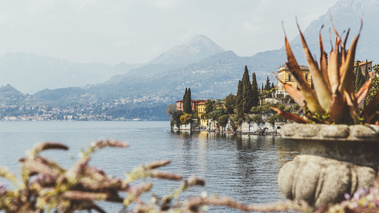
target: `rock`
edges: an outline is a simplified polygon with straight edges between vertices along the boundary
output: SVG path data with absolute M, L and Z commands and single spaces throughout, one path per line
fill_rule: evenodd
M 278 176 L 280 189 L 287 199 L 302 200 L 307 201 L 310 205 L 315 206 L 325 203 L 336 203 L 344 200 L 344 194 L 347 193 L 351 195 L 359 188 L 368 188 L 373 184 L 376 177 L 376 173 L 375 170 L 369 167 L 355 165 L 350 163 L 317 156 L 307 155 L 300 155 L 295 157 L 293 161 L 287 163 L 281 168 Z
M 298 124 L 294 123 L 290 123 L 292 124 L 286 124 L 281 127 L 281 132 L 282 136 L 292 136 L 296 135 L 296 132 L 298 128 Z
M 370 126 L 364 125 L 353 125 L 349 127 L 351 128 L 350 129 L 351 135 L 352 136 L 356 138 L 366 139 L 367 138 L 374 138 L 378 137 L 378 134 L 374 128 Z
M 319 131 L 320 127 L 319 125 L 311 124 L 308 124 L 304 125 L 298 126 L 297 133 L 298 136 L 303 137 L 313 137 L 317 136 Z
M 298 140 L 306 139 L 316 141 L 326 141 L 324 140 L 333 141 L 378 141 L 379 133 L 379 126 L 371 125 L 351 125 L 351 126 L 339 124 L 335 125 L 317 124 L 286 124 L 281 127 L 281 132 L 282 137 L 287 138 Z
M 347 138 L 349 135 L 350 130 L 348 125 L 322 125 L 321 130 L 321 136 L 327 138 Z
M 379 134 L 379 126 L 377 125 L 370 125 L 370 127 L 376 131 L 376 134 Z

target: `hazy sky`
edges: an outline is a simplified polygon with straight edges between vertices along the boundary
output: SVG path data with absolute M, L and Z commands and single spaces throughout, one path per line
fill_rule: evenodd
M 25 52 L 65 59 L 77 62 L 103 62 L 113 64 L 123 61 L 127 63 L 140 63 L 147 62 L 172 47 L 187 42 L 194 36 L 200 34 L 206 35 L 226 50 L 231 50 L 241 56 L 251 56 L 258 52 L 280 48 L 283 44 L 283 35 L 281 23 L 283 21 L 290 39 L 294 38 L 297 34 L 295 22 L 296 15 L 303 30 L 310 24 L 310 22 L 326 12 L 337 0 L 217 0 L 18 0 L 16 1 L 0 1 L 0 57 L 8 52 Z

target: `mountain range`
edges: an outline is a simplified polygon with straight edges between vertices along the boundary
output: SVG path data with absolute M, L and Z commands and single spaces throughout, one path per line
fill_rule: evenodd
M 245 64 L 251 73 L 256 73 L 259 86 L 269 75 L 272 82 L 277 83 L 270 72 L 275 71 L 286 62 L 286 56 L 284 48 L 258 53 L 250 57 L 241 57 L 229 50 L 225 50 L 203 34 L 182 45 L 176 46 L 158 56 L 146 64 L 129 64 L 121 63 L 114 66 L 98 63 L 82 64 L 51 58 L 22 53 L 11 53 L 0 58 L 0 84 L 10 84 L 23 92 L 33 93 L 33 99 L 52 103 L 63 98 L 75 101 L 83 100 L 87 97 L 109 100 L 121 98 L 140 99 L 147 105 L 158 103 L 171 104 L 176 100 L 181 99 L 186 87 L 190 87 L 194 99 L 223 98 L 231 93 L 236 93 L 238 81 L 242 78 Z M 326 51 L 330 51 L 330 35 L 334 39 L 334 34 L 330 19 L 341 35 L 347 35 L 343 31 L 351 27 L 350 37 L 347 43 L 359 32 L 361 17 L 364 23 L 357 49 L 356 59 L 379 61 L 379 41 L 375 36 L 379 34 L 376 22 L 379 18 L 379 0 L 340 0 L 323 15 L 309 25 L 303 32 L 309 46 L 316 59 L 319 54 L 318 35 L 322 25 L 323 27 L 322 34 Z M 303 56 L 301 42 L 299 36 L 289 42 L 300 64 L 306 64 Z
M 114 66 L 102 63 L 87 63 L 87 64 L 71 62 L 69 61 L 51 57 L 46 57 L 28 53 L 8 53 L 0 58 L 0 85 L 10 84 L 22 92 L 31 94 L 47 88 L 52 89 L 67 87 L 81 87 L 89 84 L 100 83 L 110 78 L 115 75 L 128 72 L 130 70 L 142 66 L 141 64 L 127 64 L 122 62 Z

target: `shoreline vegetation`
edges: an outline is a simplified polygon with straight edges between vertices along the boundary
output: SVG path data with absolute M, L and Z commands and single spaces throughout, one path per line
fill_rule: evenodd
M 242 78 L 238 84 L 237 95 L 229 94 L 226 98 L 222 99 L 195 100 L 191 99 L 191 90 L 186 88 L 185 93 L 182 100 L 178 101 L 176 105 L 169 105 L 166 109 L 166 113 L 171 121 L 171 127 L 173 131 L 201 131 L 218 132 L 228 134 L 272 135 L 280 135 L 280 129 L 287 121 L 270 108 L 273 106 L 284 112 L 293 113 L 299 113 L 301 109 L 290 96 L 276 95 L 277 88 L 274 84 L 270 82 L 270 78 L 267 75 L 266 83 L 259 88 L 257 82 L 255 72 L 252 73 L 252 81 L 250 81 L 249 72 L 246 65 L 244 71 Z
M 201 131 L 218 132 L 228 134 L 272 135 L 280 135 L 280 129 L 286 123 L 296 122 L 315 123 L 323 123 L 330 124 L 339 123 L 341 119 L 337 120 L 325 113 L 313 113 L 309 108 L 311 105 L 303 103 L 299 90 L 292 86 L 283 82 L 282 83 L 285 88 L 290 90 L 287 95 L 282 93 L 276 93 L 278 87 L 271 83 L 268 76 L 265 84 L 259 90 L 254 73 L 252 73 L 252 81 L 250 82 L 247 66 L 245 66 L 245 71 L 238 85 L 237 95 L 230 94 L 223 99 L 212 100 L 214 99 L 202 100 L 205 104 L 197 106 L 193 104 L 200 101 L 191 99 L 190 89 L 186 90 L 183 100 L 177 101 L 177 105 L 169 105 L 166 109 L 166 113 L 171 121 L 171 127 L 173 131 Z M 368 73 L 366 67 L 365 76 L 361 76 L 358 68 L 351 80 L 354 89 L 352 93 L 356 92 L 359 96 L 359 110 L 357 105 L 354 114 L 354 118 L 346 121 L 350 124 L 354 124 L 365 123 L 363 118 L 367 118 L 367 123 L 379 124 L 378 100 L 379 76 L 379 65 L 374 65 L 372 72 Z M 313 77 L 309 86 L 304 80 L 302 87 L 307 87 L 310 91 L 314 91 Z M 339 105 L 334 102 L 335 111 L 338 112 L 340 117 L 350 113 L 347 112 L 343 113 L 337 109 Z M 302 117 L 307 117 L 306 121 Z M 369 115 L 365 112 L 369 111 Z

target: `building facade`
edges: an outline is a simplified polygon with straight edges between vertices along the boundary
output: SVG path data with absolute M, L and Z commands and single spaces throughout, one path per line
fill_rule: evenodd
M 201 119 L 201 117 L 205 112 L 205 106 L 206 100 L 196 100 L 192 99 L 191 102 L 192 111 L 195 111 L 196 109 L 199 119 L 200 117 L 200 125 L 205 126 L 207 126 L 207 120 L 203 119 Z M 183 100 L 178 100 L 180 101 L 176 101 L 176 110 L 179 111 L 183 111 Z
M 280 95 L 278 94 L 283 94 L 284 97 L 289 94 L 285 91 L 283 84 L 280 81 L 281 81 L 287 84 L 290 84 L 292 87 L 297 88 L 298 86 L 295 80 L 295 79 L 289 70 L 288 67 L 284 66 L 283 66 L 278 69 L 278 77 L 280 80 L 278 83 L 278 88 L 276 92 L 276 96 Z M 309 69 L 307 66 L 300 66 L 300 69 L 302 72 L 306 81 L 311 85 L 311 83 L 312 79 L 310 74 Z
M 192 99 L 191 102 L 191 107 L 192 111 L 197 110 L 199 113 L 198 107 L 199 109 L 199 105 L 202 112 L 205 112 L 205 104 L 206 100 L 196 100 Z M 183 111 L 183 100 L 178 100 L 180 101 L 176 101 L 176 110 L 179 111 Z
M 356 72 L 358 65 L 360 69 L 363 74 L 365 73 L 366 67 L 367 66 L 368 73 L 369 72 L 373 71 L 373 64 L 372 62 L 374 61 L 358 61 L 360 60 L 354 62 L 354 69 Z

